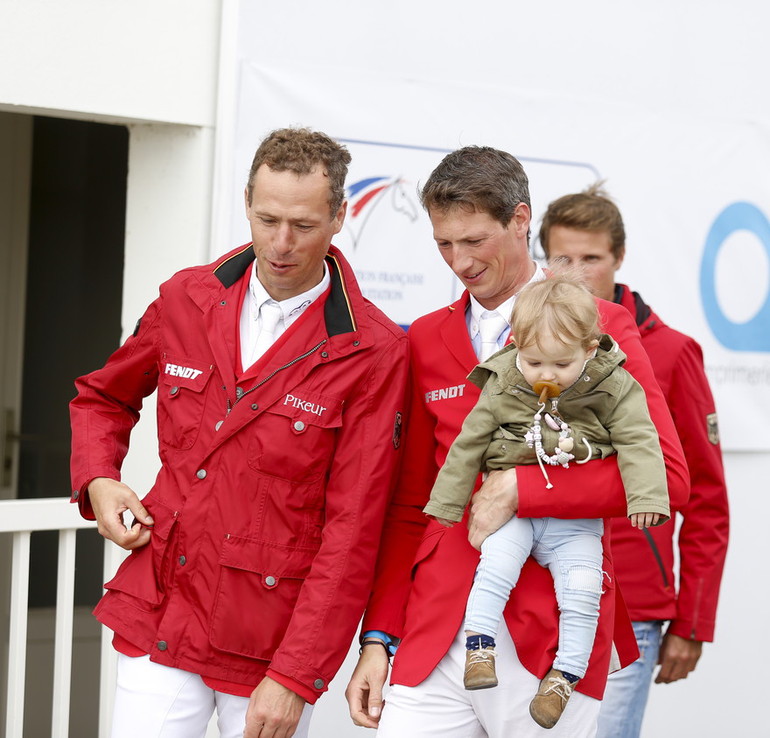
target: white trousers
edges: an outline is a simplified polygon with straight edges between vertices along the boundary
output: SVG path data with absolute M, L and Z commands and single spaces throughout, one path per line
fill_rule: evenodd
M 118 654 L 117 687 L 113 718 L 112 738 L 204 738 L 210 718 L 216 708 L 218 728 L 221 738 L 242 738 L 249 699 L 218 692 L 205 685 L 199 675 L 151 662 L 149 656 L 131 657 Z M 295 734 L 295 738 L 307 738 L 312 706 L 307 703 Z
M 520 663 L 507 628 L 502 627 L 496 644 L 498 687 L 473 691 L 465 690 L 463 684 L 465 661 L 465 636 L 461 627 L 449 651 L 425 681 L 415 687 L 394 685 L 387 693 L 377 738 L 517 738 L 593 738 L 596 734 L 600 701 L 577 692 L 573 693 L 561 718 L 554 728 L 547 730 L 539 726 L 529 715 L 529 704 L 537 692 L 540 680 L 526 670 Z

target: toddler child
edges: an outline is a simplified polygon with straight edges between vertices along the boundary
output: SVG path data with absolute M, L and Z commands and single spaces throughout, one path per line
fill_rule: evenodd
M 479 473 L 524 464 L 539 463 L 549 489 L 547 466 L 584 462 L 616 453 L 628 500 L 628 515 L 633 525 L 642 528 L 663 523 L 670 517 L 665 468 L 655 427 L 650 419 L 643 389 L 622 366 L 626 357 L 610 336 L 601 334 L 595 300 L 584 287 L 562 275 L 527 285 L 516 298 L 511 321 L 513 342 L 476 367 L 468 378 L 483 389 L 478 402 L 465 421 L 436 480 L 425 512 L 449 527 L 461 520 Z M 602 585 L 602 519 L 527 519 L 515 517 L 485 540 L 466 610 L 465 629 L 468 647 L 464 683 L 467 690 L 496 687 L 495 639 L 509 595 L 529 554 L 552 573 L 560 614 L 558 651 L 552 669 L 544 677 L 529 709 L 534 721 L 546 728 L 553 727 L 560 717 L 577 682 L 585 675 L 597 626 Z M 566 488 L 554 490 L 553 495 L 570 493 Z

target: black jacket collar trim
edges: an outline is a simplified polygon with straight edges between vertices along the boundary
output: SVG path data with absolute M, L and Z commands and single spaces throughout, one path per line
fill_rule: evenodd
M 330 253 L 326 258 L 329 268 L 331 284 L 329 295 L 324 306 L 326 327 L 329 336 L 353 332 L 357 330 L 356 323 L 348 292 L 342 274 L 341 266 L 336 256 Z
M 647 321 L 651 314 L 651 308 L 646 304 L 638 293 L 632 291 L 623 284 L 616 283 L 614 293 L 614 302 L 629 307 L 631 306 L 625 304 L 624 296 L 627 290 L 633 299 L 634 307 L 634 315 L 636 324 L 639 328 Z
M 253 262 L 255 258 L 255 253 L 250 243 L 239 252 L 235 254 L 217 266 L 214 270 L 214 274 L 219 280 L 225 288 L 232 287 L 243 275 Z
M 330 291 L 324 306 L 324 312 L 327 335 L 332 336 L 356 331 L 357 327 L 349 295 L 344 280 L 340 263 L 336 256 L 330 253 L 326 258 L 329 268 L 331 284 Z M 241 278 L 254 261 L 255 255 L 251 243 L 242 250 L 218 265 L 214 270 L 214 274 L 225 288 L 230 288 Z

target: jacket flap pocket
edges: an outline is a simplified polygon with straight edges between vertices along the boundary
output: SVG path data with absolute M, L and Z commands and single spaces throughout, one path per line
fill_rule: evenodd
M 178 513 L 158 500 L 149 496 L 142 500 L 143 504 L 154 520 L 154 524 L 150 529 L 153 537 L 159 538 L 164 541 L 168 540 L 172 528 L 177 519 Z M 132 525 L 138 522 L 134 517 Z
M 285 416 L 293 421 L 299 421 L 304 425 L 311 425 L 324 428 L 332 428 L 342 426 L 342 416 L 343 402 L 336 398 L 302 390 L 297 390 L 296 394 L 288 393 L 268 408 L 267 412 Z
M 291 547 L 268 542 L 228 535 L 223 544 L 219 563 L 225 566 L 254 573 L 262 574 L 265 579 L 272 576 L 275 580 L 282 578 L 295 578 L 302 579 L 307 576 L 318 549 Z
M 167 585 L 166 575 L 173 555 L 174 545 L 169 542 L 177 517 L 177 513 L 151 496 L 144 498 L 143 503 L 155 520 L 150 539 L 148 544 L 132 551 L 130 555 L 124 560 L 113 578 L 104 585 L 106 589 L 120 592 L 133 598 L 133 605 L 141 609 L 152 609 L 160 605 L 164 598 Z
M 213 365 L 197 360 L 179 357 L 174 357 L 164 354 L 159 368 L 163 383 L 173 388 L 185 388 L 200 393 L 205 387 L 214 369 Z

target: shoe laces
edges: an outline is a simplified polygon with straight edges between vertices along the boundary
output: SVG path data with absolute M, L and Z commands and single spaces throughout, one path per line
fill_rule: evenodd
M 497 656 L 496 652 L 491 648 L 484 649 L 478 649 L 470 651 L 470 655 L 468 659 L 468 666 L 478 663 L 489 663 Z
M 562 676 L 553 676 L 548 679 L 549 685 L 544 691 L 544 695 L 551 693 L 554 693 L 560 697 L 565 704 L 569 700 L 575 686 Z

